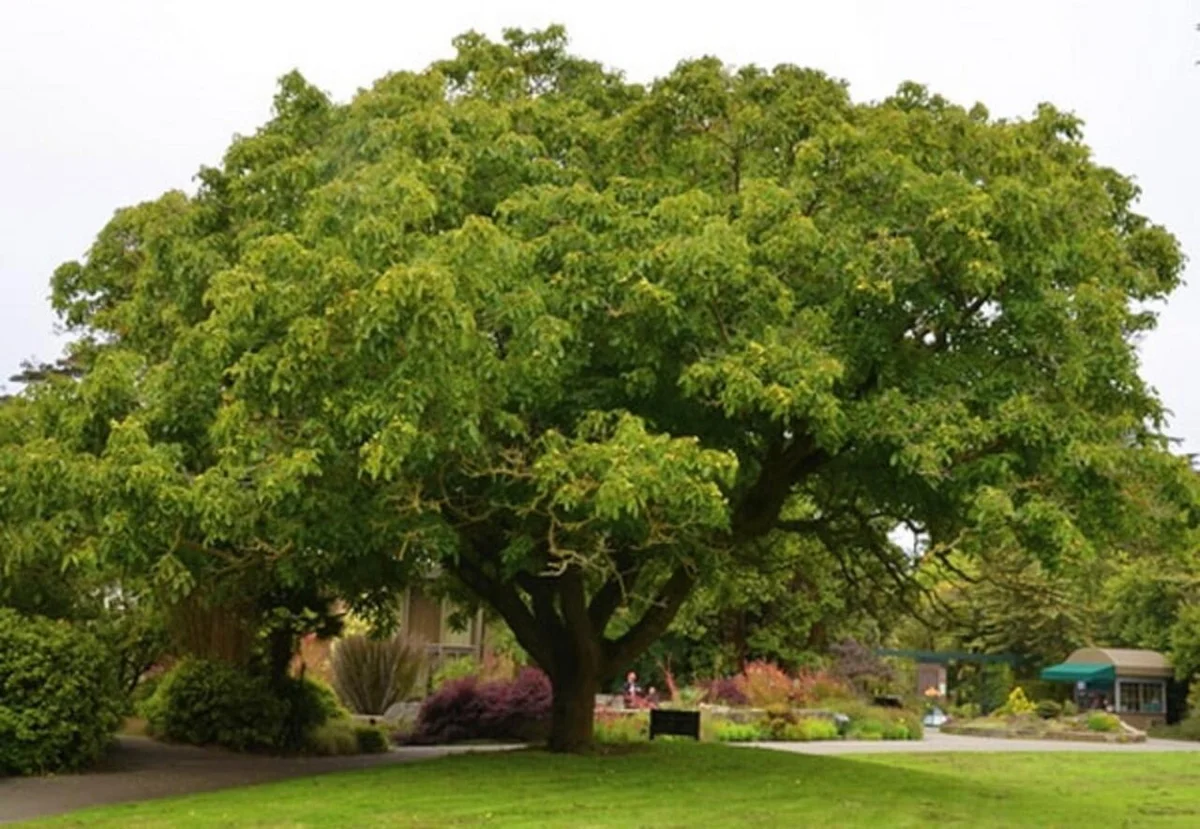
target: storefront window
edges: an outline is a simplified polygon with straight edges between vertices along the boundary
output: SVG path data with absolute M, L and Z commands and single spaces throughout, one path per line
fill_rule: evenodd
M 1121 713 L 1162 713 L 1165 709 L 1165 683 L 1158 682 L 1120 681 L 1119 686 L 1119 709 Z

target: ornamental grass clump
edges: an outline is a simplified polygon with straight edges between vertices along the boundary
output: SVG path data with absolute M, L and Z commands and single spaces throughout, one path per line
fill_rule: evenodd
M 420 646 L 405 641 L 398 636 L 380 640 L 363 635 L 353 635 L 340 640 L 334 647 L 332 657 L 333 685 L 341 702 L 354 713 L 362 715 L 383 715 L 391 706 L 408 698 L 413 690 L 424 663 L 424 655 Z

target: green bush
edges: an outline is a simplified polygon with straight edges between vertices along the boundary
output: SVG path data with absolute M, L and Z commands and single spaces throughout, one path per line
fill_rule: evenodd
M 1088 715 L 1086 721 L 1087 728 L 1091 731 L 1112 733 L 1120 730 L 1121 726 L 1119 718 L 1111 714 L 1100 712 L 1096 712 Z
M 952 719 L 959 720 L 975 719 L 981 716 L 981 708 L 979 704 L 975 703 L 965 703 L 963 704 L 951 706 L 947 712 Z
M 287 707 L 280 735 L 276 743 L 277 748 L 288 751 L 303 749 L 307 735 L 315 729 L 331 721 L 348 718 L 348 712 L 341 706 L 333 689 L 324 683 L 306 678 L 287 680 L 276 692 Z
M 846 735 L 851 739 L 864 740 L 883 740 L 890 724 L 881 718 L 867 718 L 852 721 Z
M 218 745 L 238 751 L 278 749 L 283 747 L 290 705 L 273 693 L 267 681 L 222 662 L 186 659 L 165 675 L 154 695 L 142 707 L 150 734 L 172 741 L 196 745 Z
M 463 656 L 455 658 L 447 659 L 434 673 L 431 680 L 432 691 L 436 691 L 452 681 L 478 675 L 480 668 L 478 660 L 471 656 Z
M 907 733 L 905 739 L 914 740 L 922 740 L 924 736 L 924 725 L 921 717 L 915 713 L 909 711 L 905 711 L 898 714 L 897 718 L 900 723 L 904 725 Z
M 380 727 L 368 726 L 359 726 L 354 729 L 354 735 L 358 752 L 366 754 L 385 753 L 389 748 L 389 742 L 387 734 Z
M 145 704 L 156 692 L 161 682 L 163 674 L 155 674 L 140 681 L 135 687 L 130 697 L 130 703 L 132 711 L 136 714 L 140 715 Z
M 813 718 L 809 719 L 801 719 L 784 727 L 780 735 L 782 740 L 802 742 L 838 739 L 840 735 L 836 724 L 829 720 Z
M 342 718 L 331 720 L 311 730 L 305 736 L 303 746 L 304 753 L 319 756 L 344 756 L 371 753 L 382 753 L 387 751 L 390 743 L 387 734 L 379 727 L 362 725 L 358 725 L 348 718 Z
M 923 736 L 923 726 L 920 716 L 911 710 L 889 708 L 861 703 L 846 703 L 838 706 L 838 711 L 850 719 L 845 735 L 851 739 L 868 740 L 920 740 Z
M 620 714 L 598 713 L 595 720 L 594 729 L 594 738 L 597 743 L 604 744 L 626 744 L 648 740 L 649 724 L 648 714 L 644 712 L 638 712 L 633 714 Z
M 999 715 L 1010 716 L 1020 716 L 1032 713 L 1036 710 L 1036 706 L 1030 701 L 1021 687 L 1016 687 L 1010 693 L 1005 703 L 998 711 Z
M 1079 711 L 1078 706 L 1073 700 L 1067 700 L 1062 705 L 1061 714 L 1064 716 L 1069 717 L 1078 715 Z
M 1056 719 L 1062 715 L 1063 711 L 1063 705 L 1054 700 L 1041 700 L 1036 705 L 1036 713 L 1038 717 L 1044 720 Z
M 263 677 L 257 676 L 224 662 L 186 659 L 163 676 L 155 693 L 141 706 L 140 713 L 146 719 L 149 733 L 168 740 L 195 745 L 218 745 L 238 751 L 303 751 L 308 747 L 310 734 L 328 722 L 346 718 L 348 713 L 341 707 L 333 690 L 324 684 L 307 679 L 286 679 L 282 685 L 274 687 Z
M 348 718 L 330 721 L 314 729 L 306 736 L 304 749 L 305 753 L 321 756 L 341 756 L 359 754 L 360 750 L 356 730 L 353 723 Z
M 751 742 L 761 740 L 765 736 L 762 728 L 754 723 L 739 723 L 726 720 L 718 720 L 713 723 L 711 732 L 713 739 L 719 742 Z
M 1200 716 L 1194 715 L 1180 722 L 1177 727 L 1177 734 L 1178 738 L 1186 740 L 1200 741 Z
M 410 644 L 398 636 L 384 640 L 375 640 L 359 635 L 343 638 L 334 647 L 331 662 L 334 687 L 342 703 L 354 713 L 365 715 L 383 715 L 394 704 L 410 697 L 424 663 L 424 656 L 420 648 Z M 473 667 L 473 660 L 466 663 Z
M 1013 677 L 1011 667 L 1003 663 L 989 663 L 981 666 L 976 677 L 968 684 L 968 688 L 973 687 L 976 701 L 980 706 L 982 713 L 989 714 L 1003 705 L 1013 687 Z
M 79 769 L 93 763 L 102 755 L 119 725 L 125 702 L 114 668 L 114 660 L 95 637 L 68 624 L 0 608 L 0 774 L 30 774 Z

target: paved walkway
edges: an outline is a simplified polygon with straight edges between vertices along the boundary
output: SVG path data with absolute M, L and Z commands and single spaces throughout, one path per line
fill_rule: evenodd
M 238 754 L 218 750 L 163 744 L 141 737 L 119 737 L 117 746 L 100 767 L 86 774 L 28 778 L 0 778 L 0 823 L 31 819 L 99 805 L 172 796 L 332 772 L 412 762 L 464 751 L 493 750 L 505 747 L 404 747 L 384 754 L 337 757 L 272 757 Z
M 992 738 L 944 734 L 934 729 L 928 729 L 923 741 L 870 741 L 782 742 L 743 744 L 749 747 L 816 755 L 885 754 L 956 752 L 1113 752 L 1133 753 L 1154 752 L 1200 752 L 1200 742 L 1149 739 L 1143 743 L 1118 744 L 1048 740 Z

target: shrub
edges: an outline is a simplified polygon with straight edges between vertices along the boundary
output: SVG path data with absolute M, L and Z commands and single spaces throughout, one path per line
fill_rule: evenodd
M 1011 666 L 1004 663 L 989 663 L 981 666 L 978 674 L 970 684 L 975 685 L 975 696 L 984 714 L 989 714 L 1002 706 L 1013 688 L 1013 678 Z
M 544 736 L 551 716 L 552 690 L 548 677 L 539 669 L 526 667 L 520 670 L 515 678 L 508 682 L 493 682 L 493 686 L 497 685 L 504 689 L 501 700 L 503 716 L 492 720 L 490 726 L 499 739 L 535 740 Z
M 1111 733 L 1120 730 L 1121 726 L 1119 718 L 1112 714 L 1100 712 L 1095 712 L 1088 715 L 1086 721 L 1087 728 L 1091 731 Z
M 805 718 L 784 727 L 780 735 L 781 739 L 788 741 L 797 741 L 801 742 L 836 739 L 840 736 L 836 724 L 830 720 L 811 718 Z
M 449 682 L 425 700 L 420 710 L 411 741 L 421 743 L 447 743 L 478 739 L 511 739 L 530 740 L 540 735 L 549 719 L 551 710 L 551 690 L 549 680 L 542 671 L 526 667 L 513 681 L 481 682 L 472 675 Z
M 959 705 L 951 706 L 948 712 L 949 716 L 954 719 L 973 719 L 978 718 L 981 714 L 980 706 L 976 703 L 967 703 Z
M 707 699 L 707 694 L 704 688 L 696 686 L 686 686 L 679 689 L 678 693 L 673 699 L 674 707 L 683 708 L 694 708 Z
M 308 734 L 328 722 L 348 718 L 348 712 L 341 706 L 333 689 L 321 682 L 305 678 L 286 680 L 284 685 L 277 690 L 277 694 L 287 707 L 281 731 L 275 747 L 289 751 L 302 749 Z
M 164 674 L 160 673 L 155 673 L 154 675 L 148 676 L 141 680 L 135 687 L 130 697 L 130 704 L 133 712 L 140 715 L 143 706 L 156 692 Z
M 752 723 L 739 723 L 726 720 L 717 720 L 713 723 L 711 732 L 714 740 L 721 742 L 750 742 L 760 740 L 765 736 L 759 725 Z
M 359 753 L 383 753 L 388 751 L 389 745 L 388 735 L 381 729 L 373 726 L 357 726 L 353 732 L 356 748 Z
M 749 705 L 749 701 L 739 682 L 739 678 L 716 678 L 710 681 L 704 686 L 705 696 L 708 702 L 716 704 L 722 704 L 737 707 Z
M 1036 713 L 1038 717 L 1044 720 L 1056 719 L 1062 715 L 1063 711 L 1063 705 L 1054 700 L 1041 700 L 1036 705 Z
M 907 732 L 906 739 L 915 740 L 922 740 L 924 736 L 924 724 L 921 717 L 910 711 L 905 711 L 896 715 L 898 720 L 903 723 Z
M 168 740 L 196 745 L 218 745 L 240 751 L 280 748 L 288 714 L 288 704 L 276 696 L 265 679 L 252 676 L 227 663 L 186 658 L 164 676 L 156 692 L 142 708 L 150 733 Z
M 870 695 L 880 692 L 895 680 L 894 670 L 869 647 L 853 639 L 847 639 L 831 647 L 831 653 L 834 658 L 834 672 L 864 695 Z
M 1015 687 L 1009 695 L 1006 702 L 998 711 L 1001 715 L 1010 716 L 1019 716 L 1032 713 L 1036 710 L 1036 706 L 1027 698 L 1021 687 Z
M 382 715 L 394 704 L 408 698 L 414 689 L 424 661 L 424 655 L 420 648 L 412 645 L 398 637 L 382 640 L 374 640 L 362 635 L 343 638 L 334 646 L 331 663 L 334 687 L 341 702 L 354 713 L 365 715 Z
M 882 740 L 889 727 L 889 723 L 882 719 L 874 717 L 852 721 L 846 735 L 852 739 L 865 740 Z
M 792 699 L 799 705 L 817 705 L 828 701 L 852 698 L 855 692 L 848 683 L 832 673 L 822 670 L 805 670 L 796 675 Z
M 632 714 L 624 714 L 613 712 L 597 712 L 595 722 L 595 742 L 603 744 L 626 744 L 648 740 L 649 726 L 649 716 L 644 712 L 636 712 Z
M 28 774 L 79 769 L 99 759 L 119 725 L 125 702 L 113 665 L 113 659 L 95 637 L 67 623 L 19 614 L 12 610 L 0 609 L 0 774 Z
M 1064 716 L 1075 716 L 1079 713 L 1079 709 L 1076 703 L 1071 700 L 1067 700 L 1062 705 L 1061 714 Z
M 480 667 L 478 660 L 471 656 L 461 656 L 445 660 L 434 672 L 431 679 L 432 690 L 436 692 L 452 682 L 472 677 L 478 678 Z
M 885 739 L 892 740 L 906 739 L 917 740 L 922 739 L 924 730 L 920 715 L 910 710 L 879 707 L 859 702 L 846 702 L 838 706 L 839 712 L 847 716 L 850 720 L 846 730 L 848 737 L 852 739 L 877 740 Z
M 1200 716 L 1194 715 L 1180 722 L 1177 729 L 1177 735 L 1180 739 L 1189 740 L 1200 741 Z
M 314 729 L 305 737 L 305 752 L 319 756 L 340 756 L 357 754 L 360 750 L 355 727 L 349 719 L 332 720 Z
M 424 701 L 419 711 L 416 726 L 411 740 L 421 743 L 451 743 L 480 737 L 482 730 L 481 724 L 483 707 L 480 697 L 479 683 L 475 677 L 469 676 L 446 682 Z
M 789 704 L 794 691 L 794 681 L 779 667 L 767 661 L 756 661 L 747 664 L 737 679 L 739 688 L 751 706 L 766 708 Z

